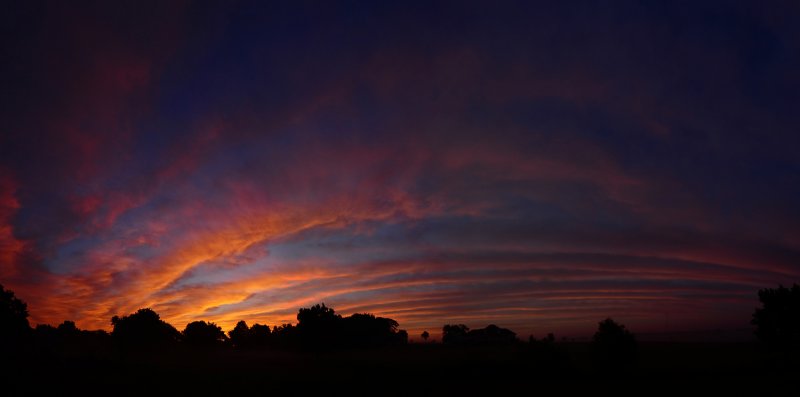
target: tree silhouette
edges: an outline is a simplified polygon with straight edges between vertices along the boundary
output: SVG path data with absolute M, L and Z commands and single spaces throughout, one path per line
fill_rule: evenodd
M 250 328 L 249 335 L 249 341 L 252 346 L 259 347 L 263 347 L 269 345 L 272 341 L 272 333 L 269 326 L 256 323 Z
M 397 321 L 367 313 L 357 313 L 344 318 L 323 303 L 315 305 L 309 308 L 301 308 L 297 316 L 298 322 L 297 327 L 275 328 L 273 335 L 284 342 L 298 340 L 304 347 L 315 348 L 356 347 L 375 347 L 404 344 L 408 341 L 407 331 L 399 330 Z
M 25 302 L 15 297 L 13 291 L 4 289 L 0 283 L 0 346 L 18 346 L 21 339 L 25 338 L 30 333 L 31 329 L 27 317 L 28 317 L 27 306 Z
M 421 337 L 424 341 L 428 342 L 427 341 L 430 335 L 428 332 L 429 331 L 423 331 L 421 335 Z
M 125 348 L 131 347 L 154 348 L 172 345 L 179 341 L 181 336 L 180 332 L 171 325 L 160 319 L 159 315 L 151 309 L 150 308 L 140 309 L 135 313 L 122 317 L 114 316 L 111 321 L 113 326 L 112 337 L 119 346 Z
M 297 315 L 298 324 L 297 326 L 302 329 L 303 328 L 328 327 L 341 319 L 340 315 L 336 314 L 334 309 L 329 307 L 327 307 L 324 303 L 320 304 L 317 304 L 309 308 L 300 308 Z
M 184 342 L 191 345 L 207 347 L 220 345 L 228 339 L 225 334 L 219 326 L 212 322 L 199 321 L 195 321 L 188 324 L 187 325 L 182 333 Z
M 452 324 L 448 324 L 443 326 L 442 339 L 442 344 L 455 344 L 462 343 L 466 337 L 467 333 L 469 329 L 466 325 L 462 324 L 450 325 Z
M 758 338 L 772 347 L 782 349 L 800 349 L 800 286 L 795 284 L 790 288 L 780 286 L 776 289 L 761 289 L 758 294 L 762 307 L 755 310 L 751 323 L 757 327 L 755 333 Z
M 596 363 L 603 371 L 611 372 L 628 369 L 635 364 L 638 353 L 638 346 L 634 335 L 622 325 L 609 318 L 598 323 L 598 331 L 593 335 L 593 347 Z
M 234 329 L 228 332 L 229 339 L 231 343 L 234 347 L 245 347 L 249 346 L 250 338 L 250 329 L 245 321 L 239 321 L 234 328 Z
M 79 331 L 76 325 L 73 321 L 66 320 L 61 324 L 57 327 L 58 332 L 64 334 L 74 334 L 78 332 L 80 332 Z
M 111 337 L 106 331 L 100 330 L 94 330 L 92 331 L 79 329 L 73 321 L 66 320 L 56 327 L 45 324 L 38 324 L 33 333 L 35 343 L 38 351 L 41 352 L 57 353 L 65 356 L 96 356 L 106 354 L 111 346 Z
M 78 330 L 78 329 L 74 321 L 68 320 L 64 320 L 57 328 L 58 330 L 62 332 L 74 332 Z
M 37 324 L 34 330 L 35 334 L 37 334 L 37 338 L 40 335 L 48 337 L 56 337 L 58 332 L 57 328 L 51 325 L 47 324 Z
M 273 327 L 271 334 L 271 338 L 274 344 L 283 347 L 290 347 L 295 346 L 299 343 L 298 336 L 297 327 L 291 324 L 282 324 L 282 325 Z
M 239 321 L 233 330 L 228 333 L 231 343 L 234 347 L 241 348 L 263 347 L 266 346 L 272 342 L 272 333 L 269 326 L 256 323 L 252 327 L 248 327 L 245 321 Z
M 390 340 L 390 344 L 395 345 L 400 345 L 400 346 L 409 344 L 408 343 L 408 333 L 406 330 L 400 329 L 395 333 L 394 337 Z
M 314 348 L 330 347 L 335 346 L 340 337 L 340 326 L 341 316 L 335 313 L 334 309 L 323 304 L 317 304 L 309 308 L 302 308 L 298 311 L 297 318 L 298 322 L 297 327 L 297 331 L 302 343 L 305 347 Z
M 342 328 L 341 333 L 346 345 L 350 346 L 371 347 L 384 346 L 393 344 L 402 343 L 402 337 L 398 337 L 397 328 L 399 324 L 395 320 L 381 317 L 377 317 L 371 314 L 360 313 L 356 313 L 341 320 Z

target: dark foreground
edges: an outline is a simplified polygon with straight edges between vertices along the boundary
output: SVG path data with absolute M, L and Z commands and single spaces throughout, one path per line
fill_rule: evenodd
M 178 349 L 154 352 L 81 349 L 25 352 L 24 356 L 4 358 L 3 395 L 228 395 L 242 393 L 257 395 L 293 395 L 316 394 L 357 395 L 524 395 L 576 394 L 673 395 L 677 394 L 788 395 L 796 390 L 797 369 L 795 356 L 767 351 L 762 345 L 746 343 L 738 344 L 644 343 L 640 345 L 638 362 L 628 368 L 596 363 L 589 344 L 566 343 L 534 348 L 526 344 L 490 347 L 450 347 L 437 344 L 418 344 L 382 349 L 315 352 L 295 351 L 212 349 L 200 350 Z

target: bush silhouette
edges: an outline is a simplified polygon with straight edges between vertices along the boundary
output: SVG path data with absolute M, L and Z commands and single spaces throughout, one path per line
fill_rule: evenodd
M 466 325 L 462 324 L 452 325 L 448 324 L 443 327 L 442 342 L 449 345 L 504 345 L 516 343 L 518 342 L 516 335 L 513 331 L 491 324 L 484 328 L 480 329 L 471 330 Z
M 281 347 L 295 347 L 299 344 L 298 336 L 297 327 L 291 324 L 282 324 L 282 325 L 273 327 L 271 334 L 271 339 L 274 344 Z
M 111 337 L 106 331 L 100 330 L 96 330 L 92 331 L 79 329 L 73 321 L 66 320 L 56 327 L 46 324 L 41 324 L 37 325 L 33 333 L 37 351 L 50 353 L 57 352 L 62 355 L 67 356 L 100 356 L 105 354 L 110 350 L 111 344 Z
M 5 347 L 15 347 L 20 345 L 20 342 L 30 334 L 31 330 L 27 317 L 28 317 L 27 306 L 25 302 L 15 297 L 13 291 L 4 289 L 0 284 L 0 346 Z
M 556 342 L 556 338 L 553 333 L 549 333 L 544 337 L 537 339 L 532 335 L 529 336 L 528 343 L 525 350 L 528 354 L 527 359 L 529 360 L 530 366 L 534 369 L 536 373 L 547 373 L 551 374 L 561 372 L 569 369 L 570 365 L 570 359 L 569 354 L 563 345 Z
M 542 344 L 554 344 L 556 339 L 554 334 L 553 333 L 549 333 L 543 338 L 538 340 L 532 335 L 529 336 L 529 341 L 528 339 L 529 344 L 533 345 Z
M 467 343 L 474 345 L 508 345 L 518 342 L 516 335 L 513 331 L 491 324 L 484 328 L 472 330 L 467 333 Z
M 430 335 L 428 331 L 423 331 L 420 336 L 424 340 L 422 341 L 427 341 L 430 336 Z
M 219 326 L 212 322 L 199 321 L 195 321 L 188 324 L 187 325 L 182 333 L 184 342 L 191 345 L 205 347 L 218 346 L 223 344 L 227 339 L 226 335 Z
M 74 336 L 80 332 L 76 325 L 73 321 L 67 320 L 60 324 L 57 328 L 58 333 L 63 336 Z
M 133 347 L 151 347 L 155 348 L 173 345 L 179 341 L 181 336 L 180 332 L 171 325 L 160 319 L 160 316 L 154 311 L 148 308 L 140 309 L 135 313 L 122 317 L 114 316 L 111 321 L 113 326 L 112 337 L 119 346 L 124 348 Z
M 751 323 L 757 327 L 755 333 L 758 338 L 773 348 L 782 349 L 800 349 L 800 286 L 795 284 L 790 288 L 780 286 L 776 289 L 763 289 L 758 292 L 759 299 L 763 306 L 755 310 Z
M 609 318 L 599 323 L 597 332 L 593 335 L 593 350 L 596 363 L 600 369 L 607 372 L 622 371 L 629 369 L 635 364 L 638 354 L 638 346 L 634 335 L 622 325 Z

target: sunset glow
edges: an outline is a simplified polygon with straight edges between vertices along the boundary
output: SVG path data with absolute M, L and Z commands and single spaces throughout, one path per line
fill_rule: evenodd
M 4 45 L 0 143 L 0 282 L 28 304 L 31 325 L 73 320 L 82 329 L 111 329 L 110 317 L 150 307 L 178 329 L 195 320 L 212 320 L 228 331 L 240 320 L 276 325 L 296 322 L 297 310 L 322 301 L 344 315 L 363 311 L 395 319 L 414 339 L 425 329 L 437 338 L 444 323 L 496 324 L 526 335 L 590 336 L 601 319 L 611 316 L 641 333 L 747 328 L 760 289 L 800 281 L 800 142 L 798 110 L 800 52 L 796 20 L 765 10 L 706 7 L 687 14 L 667 3 L 582 11 L 562 6 L 520 8 L 367 3 L 355 10 L 319 2 L 310 4 L 251 2 L 237 7 L 160 1 L 155 9 L 130 3 L 125 11 L 83 7 L 60 1 L 47 7 L 20 4 L 6 22 L 16 37 Z

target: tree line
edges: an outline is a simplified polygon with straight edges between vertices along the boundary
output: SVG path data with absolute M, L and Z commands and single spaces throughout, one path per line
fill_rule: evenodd
M 44 324 L 31 328 L 28 319 L 27 305 L 0 284 L 0 343 L 5 351 L 26 344 L 49 346 L 62 345 L 87 346 L 110 343 L 120 350 L 145 351 L 149 349 L 163 349 L 181 345 L 193 348 L 224 348 L 243 349 L 282 348 L 318 350 L 356 348 L 375 348 L 407 345 L 409 339 L 408 334 L 395 320 L 366 313 L 357 313 L 344 317 L 323 303 L 298 310 L 296 325 L 288 324 L 272 327 L 257 323 L 250 326 L 244 321 L 240 321 L 226 334 L 216 323 L 204 321 L 190 322 L 181 332 L 165 321 L 152 309 L 146 308 L 121 317 L 115 315 L 111 320 L 112 332 L 79 330 L 73 321 L 65 321 L 56 327 Z M 763 307 L 755 309 L 751 323 L 756 326 L 755 335 L 771 347 L 795 350 L 800 346 L 800 287 L 796 284 L 790 288 L 762 289 L 758 294 Z M 620 365 L 635 362 L 638 353 L 636 338 L 625 326 L 609 318 L 600 322 L 592 341 L 596 355 L 600 361 Z M 478 329 L 471 329 L 463 324 L 445 324 L 442 329 L 442 344 L 450 346 L 495 346 L 524 344 L 513 331 L 493 325 Z M 555 335 L 549 334 L 542 339 L 528 338 L 527 345 L 550 351 L 555 344 Z M 426 330 L 419 336 L 426 341 L 430 335 Z
M 245 321 L 239 321 L 234 329 L 225 334 L 220 326 L 212 322 L 200 321 L 191 322 L 180 332 L 171 325 L 161 319 L 157 313 L 150 309 L 141 309 L 130 315 L 112 318 L 113 329 L 110 335 L 115 343 L 122 347 L 168 346 L 179 343 L 200 347 L 228 346 L 241 349 L 265 347 L 289 347 L 321 349 L 347 347 L 380 347 L 406 344 L 408 340 L 407 332 L 398 328 L 398 324 L 395 320 L 364 313 L 358 313 L 345 317 L 337 314 L 333 308 L 328 307 L 323 303 L 299 310 L 296 325 L 288 324 L 272 327 L 256 323 L 249 327 Z

